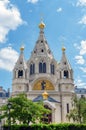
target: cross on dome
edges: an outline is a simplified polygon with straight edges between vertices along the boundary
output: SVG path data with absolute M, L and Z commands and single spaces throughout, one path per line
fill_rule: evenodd
M 43 18 L 41 16 L 41 23 L 39 24 L 39 28 L 42 29 L 46 28 L 45 27 L 45 25 L 43 21 Z

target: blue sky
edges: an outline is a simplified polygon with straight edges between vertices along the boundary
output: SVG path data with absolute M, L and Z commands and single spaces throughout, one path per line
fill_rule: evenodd
M 24 53 L 26 61 L 30 58 L 31 52 L 33 49 L 38 38 L 39 32 L 38 24 L 40 23 L 41 15 L 43 18 L 43 20 L 46 25 L 45 32 L 45 36 L 52 51 L 55 58 L 58 62 L 60 61 L 62 52 L 61 49 L 63 45 L 66 47 L 66 54 L 74 71 L 74 81 L 76 86 L 86 88 L 86 36 L 86 0 L 0 0 L 0 86 L 2 86 L 6 89 L 8 88 L 12 88 L 12 70 L 20 52 L 20 46 L 23 44 L 25 47 Z

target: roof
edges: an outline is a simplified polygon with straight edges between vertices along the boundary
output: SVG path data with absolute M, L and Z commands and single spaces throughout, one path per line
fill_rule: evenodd
M 75 88 L 75 93 L 78 94 L 86 94 L 86 88 Z
M 9 89 L 7 92 L 5 89 L 4 90 L 2 86 L 0 86 L 0 98 L 8 98 L 10 95 Z
M 44 100 L 42 95 L 38 95 L 34 100 L 33 98 L 33 102 L 43 101 Z M 53 102 L 60 103 L 60 102 L 56 100 L 49 96 L 48 95 L 48 99 L 47 100 L 51 102 Z

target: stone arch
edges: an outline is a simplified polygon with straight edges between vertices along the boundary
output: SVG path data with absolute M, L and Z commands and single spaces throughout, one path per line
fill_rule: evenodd
M 48 105 L 48 106 L 51 110 L 55 110 L 56 108 L 55 104 L 51 102 L 50 102 L 47 100 L 45 100 L 44 103 L 44 105 Z
M 68 70 L 64 70 L 63 74 L 64 78 L 69 78 L 69 74 Z
M 50 65 L 50 73 L 54 75 L 55 73 L 55 66 L 54 62 L 51 62 Z
M 40 60 L 39 63 L 39 73 L 46 73 L 46 68 L 47 64 L 46 66 L 46 61 L 44 60 Z
M 50 102 L 47 100 L 45 100 L 44 103 L 45 108 L 49 108 L 47 109 L 51 110 L 51 114 L 50 112 L 47 116 L 46 114 L 47 118 L 48 119 L 44 121 L 48 121 L 46 122 L 49 123 L 54 122 L 54 119 L 56 107 L 54 103 Z
M 35 80 L 32 86 L 33 86 L 32 89 L 32 90 L 55 90 L 55 88 L 52 82 L 48 79 L 44 78 L 40 78 L 40 79 Z M 42 82 L 45 82 L 45 86 L 44 89 L 42 89 Z
M 23 77 L 23 70 L 18 70 L 18 78 Z
M 30 75 L 33 75 L 35 72 L 35 64 L 36 63 L 32 62 L 30 64 Z

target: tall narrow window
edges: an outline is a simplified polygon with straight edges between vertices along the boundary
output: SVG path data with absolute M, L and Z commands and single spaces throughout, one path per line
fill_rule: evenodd
M 66 106 L 67 104 L 67 113 L 69 113 L 69 104 L 67 102 Z
M 33 64 L 33 75 L 35 72 L 35 64 Z
M 50 66 L 51 74 L 55 74 L 55 68 L 54 64 L 50 64 Z
M 40 62 L 39 65 L 39 73 L 46 73 L 46 63 L 44 62 Z
M 43 73 L 46 73 L 46 63 L 43 63 Z
M 18 78 L 23 76 L 23 70 L 19 70 L 18 73 Z
M 31 63 L 30 68 L 30 75 L 31 75 L 35 73 L 35 64 L 33 63 Z
M 68 72 L 66 69 L 64 72 L 64 78 L 68 78 L 69 77 Z
M 40 61 L 39 66 L 39 73 L 42 73 L 42 63 Z
M 30 66 L 30 75 L 32 75 L 32 63 Z

